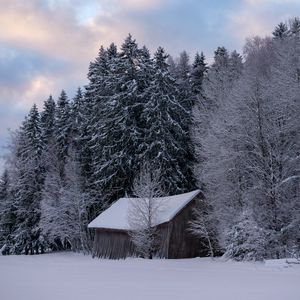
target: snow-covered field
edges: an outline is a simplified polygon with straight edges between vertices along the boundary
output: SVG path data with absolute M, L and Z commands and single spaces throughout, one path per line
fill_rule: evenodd
M 220 259 L 213 261 L 207 258 L 202 258 L 175 260 L 153 260 L 131 259 L 116 261 L 93 259 L 89 256 L 70 253 L 58 253 L 35 256 L 0 256 L 0 300 L 87 300 L 91 299 L 96 300 L 160 300 L 182 300 L 188 299 L 213 300 L 300 300 L 300 265 L 287 266 L 281 261 L 268 264 L 260 263 L 245 263 L 227 262 Z

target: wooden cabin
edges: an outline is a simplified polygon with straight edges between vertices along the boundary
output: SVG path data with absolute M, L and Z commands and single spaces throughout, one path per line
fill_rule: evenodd
M 200 240 L 194 236 L 188 231 L 189 223 L 193 215 L 192 211 L 197 199 L 203 197 L 199 189 L 188 193 L 167 197 L 153 198 L 163 204 L 163 208 L 159 214 L 155 225 L 161 238 L 159 248 L 155 254 L 156 257 L 165 258 L 189 258 L 206 255 L 206 250 L 204 250 Z M 139 201 L 139 198 L 121 198 L 103 212 L 88 225 L 89 228 L 95 229 L 95 235 L 93 249 L 93 256 L 104 258 L 117 259 L 122 259 L 128 257 L 138 256 L 135 246 L 132 242 L 129 233 L 131 229 L 129 225 L 128 212 L 133 201 Z

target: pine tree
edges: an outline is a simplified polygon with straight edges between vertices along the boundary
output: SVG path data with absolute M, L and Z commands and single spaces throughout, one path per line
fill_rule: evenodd
M 191 111 L 193 104 L 193 100 L 191 86 L 191 67 L 189 63 L 189 57 L 186 51 L 184 51 L 180 53 L 180 54 L 177 66 L 177 78 L 176 76 L 177 81 L 180 100 L 181 104 L 186 110 Z
M 205 104 L 208 109 L 211 110 L 218 106 L 218 105 L 222 104 L 230 89 L 231 84 L 229 80 L 229 55 L 227 49 L 223 47 L 218 47 L 216 51 L 215 50 L 214 62 L 211 67 L 205 79 L 205 83 L 203 93 L 205 100 Z
M 288 28 L 286 24 L 281 22 L 281 23 L 278 24 L 275 29 L 273 33 L 274 38 L 277 39 L 281 39 L 287 36 L 288 30 Z
M 147 125 L 146 137 L 146 141 L 148 145 L 144 155 L 145 161 L 150 162 L 152 165 L 161 170 L 161 178 L 162 190 L 167 194 L 175 194 L 191 190 L 194 186 L 193 178 L 191 174 L 191 167 L 190 152 L 187 129 L 185 121 L 189 118 L 189 112 L 180 104 L 177 86 L 174 80 L 168 70 L 168 65 L 166 62 L 167 56 L 162 48 L 159 48 L 155 54 L 155 73 L 152 83 L 147 90 L 148 99 L 143 116 Z
M 141 69 L 145 71 L 144 63 L 147 58 L 146 52 L 139 49 L 137 44 L 130 34 L 125 40 L 121 48 L 121 53 L 110 62 L 109 74 L 107 80 L 107 84 L 109 88 L 109 93 L 107 97 L 103 97 L 105 101 L 105 105 L 101 105 L 101 121 L 95 129 L 95 145 L 94 149 L 95 175 L 94 183 L 100 188 L 102 200 L 106 203 L 110 203 L 126 193 L 130 191 L 134 175 L 138 167 L 138 151 L 140 143 L 141 131 L 139 127 L 139 121 L 141 109 L 141 99 L 140 95 L 145 84 L 145 77 L 141 77 Z
M 71 109 L 69 101 L 66 93 L 63 89 L 57 102 L 56 114 L 55 119 L 55 145 L 58 150 L 58 154 L 61 161 L 61 178 L 64 179 L 64 166 L 66 159 L 70 142 L 70 135 L 72 126 L 70 117 L 71 115 Z
M 84 113 L 84 99 L 81 88 L 79 87 L 73 100 L 71 103 L 71 107 L 70 120 L 71 124 L 70 137 L 70 143 L 74 145 L 71 145 L 76 148 L 78 152 L 79 151 L 81 146 L 80 145 L 80 133 L 81 127 L 83 123 Z
M 16 172 L 14 180 L 14 195 L 16 203 L 16 229 L 12 235 L 13 243 L 12 253 L 21 254 L 19 253 L 31 254 L 38 253 L 43 250 L 43 242 L 40 238 L 40 230 L 38 225 L 40 217 L 40 210 L 41 190 L 43 182 L 43 177 L 40 157 L 41 159 L 42 147 L 40 121 L 40 117 L 36 105 L 34 105 L 31 110 L 28 116 L 25 120 L 18 134 L 17 148 L 15 160 L 15 166 Z
M 167 59 L 168 69 L 168 70 L 170 73 L 170 74 L 174 79 L 177 78 L 177 65 L 172 56 L 170 54 Z
M 242 57 L 238 52 L 234 50 L 234 51 L 230 53 L 229 62 L 228 66 L 229 70 L 228 69 L 229 74 L 228 78 L 230 83 L 234 83 L 237 79 L 238 80 L 242 73 L 243 69 L 244 65 L 243 67 Z
M 53 140 L 54 135 L 55 123 L 55 117 L 56 105 L 51 95 L 50 95 L 48 99 L 44 102 L 44 106 L 43 110 L 41 114 L 41 135 L 43 144 L 46 145 L 50 142 L 49 141 Z
M 99 199 L 100 195 L 98 180 L 100 175 L 96 172 L 102 162 L 102 149 L 103 145 L 101 128 L 103 124 L 104 120 L 103 110 L 109 106 L 109 96 L 113 94 L 115 89 L 113 76 L 111 74 L 115 67 L 115 61 L 118 55 L 116 46 L 112 43 L 107 50 L 102 47 L 100 48 L 99 53 L 95 61 L 91 63 L 88 75 L 89 83 L 86 87 L 86 91 L 83 104 L 82 123 L 79 141 L 81 145 L 80 154 L 80 162 L 82 174 L 84 181 L 85 190 L 89 190 L 89 192 Z
M 300 19 L 297 17 L 290 19 L 289 22 L 289 35 L 292 36 L 299 36 L 300 32 Z
M 14 200 L 11 189 L 11 185 L 9 175 L 7 170 L 5 170 L 0 181 L 0 253 L 4 255 L 6 254 L 10 254 L 11 250 L 12 242 L 12 234 L 15 229 L 16 224 L 16 220 Z
M 194 61 L 192 67 L 191 76 L 191 80 L 192 90 L 194 94 L 198 95 L 201 93 L 202 89 L 202 85 L 203 79 L 208 69 L 203 52 L 199 55 L 198 51 L 195 56 Z

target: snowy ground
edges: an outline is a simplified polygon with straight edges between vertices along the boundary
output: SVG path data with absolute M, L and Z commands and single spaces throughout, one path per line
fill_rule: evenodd
M 84 300 L 161 300 L 183 300 L 187 299 L 216 300 L 300 300 L 300 265 L 287 266 L 281 261 L 267 264 L 261 263 L 242 263 L 226 262 L 219 259 L 213 261 L 209 259 L 155 260 L 130 259 L 118 261 L 101 260 L 77 254 L 65 253 L 32 256 L 0 256 L 0 300 L 75 300 L 79 299 Z

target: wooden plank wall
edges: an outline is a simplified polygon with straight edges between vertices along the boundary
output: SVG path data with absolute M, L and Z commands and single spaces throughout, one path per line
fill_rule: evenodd
M 129 257 L 136 256 L 135 247 L 131 241 L 129 236 L 126 232 L 113 230 L 96 229 L 95 240 L 94 238 L 93 256 L 102 258 L 117 259 L 123 259 Z
M 188 231 L 189 225 L 189 221 L 191 221 L 193 216 L 193 208 L 195 207 L 196 199 L 194 199 L 176 216 L 169 222 L 170 232 L 171 232 L 170 236 L 169 245 L 168 258 L 191 258 L 199 256 L 206 256 L 206 250 L 204 250 L 200 239 L 194 236 Z

